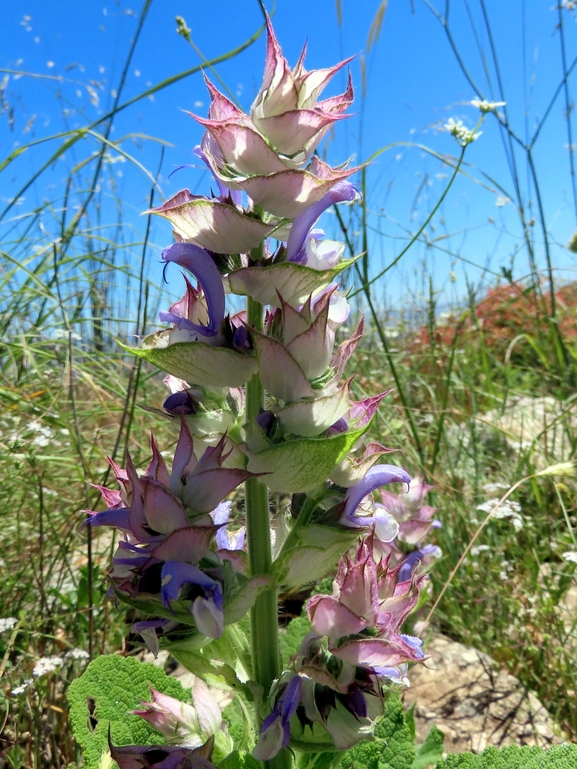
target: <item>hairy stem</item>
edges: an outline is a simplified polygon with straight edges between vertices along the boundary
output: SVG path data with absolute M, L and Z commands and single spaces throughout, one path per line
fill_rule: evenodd
M 278 636 L 277 599 L 277 589 L 274 585 L 257 598 L 251 612 L 251 642 L 253 673 L 253 678 L 262 688 L 262 695 L 265 700 L 275 679 L 281 675 Z M 269 502 L 267 487 L 256 478 L 250 478 L 245 483 L 246 497 L 247 535 L 250 570 L 252 575 L 271 574 L 272 558 L 270 535 Z M 259 375 L 255 374 L 247 384 L 246 391 L 246 418 L 247 422 L 255 418 L 264 404 L 264 392 Z M 249 298 L 247 305 L 247 319 L 249 325 L 259 331 L 263 330 L 263 307 Z M 265 763 L 272 769 L 290 769 L 292 762 L 291 754 L 284 749 L 273 759 Z

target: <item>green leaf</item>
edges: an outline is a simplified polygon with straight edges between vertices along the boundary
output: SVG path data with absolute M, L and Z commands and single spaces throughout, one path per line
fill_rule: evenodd
M 254 473 L 269 473 L 261 479 L 272 491 L 291 493 L 310 491 L 318 486 L 320 480 L 329 477 L 333 469 L 348 453 L 361 436 L 366 432 L 367 427 L 322 438 L 294 439 L 272 446 L 256 454 L 244 449 L 249 458 L 247 469 Z
M 125 350 L 153 364 L 163 371 L 194 384 L 216 387 L 242 387 L 258 370 L 256 358 L 224 347 L 214 347 L 202 342 L 181 342 L 162 347 L 166 342 L 165 330 L 150 335 L 144 339 L 141 347 L 135 348 L 117 342 Z
M 168 652 L 188 670 L 204 680 L 208 685 L 217 688 L 229 688 L 235 691 L 241 691 L 247 696 L 251 695 L 250 689 L 240 681 L 233 667 L 226 663 L 212 659 L 197 650 L 186 648 L 186 642 L 178 643 L 168 645 Z
M 437 764 L 437 769 L 574 769 L 577 765 L 577 744 L 564 744 L 545 749 L 534 746 L 509 746 L 502 748 L 489 747 L 479 754 L 464 753 L 451 755 Z
M 438 761 L 443 757 L 444 733 L 434 725 L 422 745 L 418 748 L 416 756 L 411 769 L 424 769 L 429 766 L 436 766 Z
M 283 665 L 283 669 L 288 668 L 290 659 L 299 651 L 302 642 L 306 635 L 312 630 L 312 626 L 309 620 L 304 615 L 291 620 L 285 632 L 279 635 L 279 644 Z
M 223 716 L 228 723 L 229 732 L 233 739 L 235 745 L 239 746 L 240 750 L 250 753 L 254 747 L 256 740 L 253 724 L 255 723 L 254 712 L 253 708 L 244 702 L 242 696 L 236 696 L 223 712 Z
M 309 752 L 301 754 L 297 769 L 333 769 L 335 760 L 338 758 L 338 753 L 332 752 L 327 752 L 317 753 Z
M 247 267 L 230 273 L 228 277 L 229 286 L 232 293 L 249 296 L 254 300 L 262 304 L 268 304 L 276 307 L 280 306 L 277 291 L 289 305 L 296 306 L 304 304 L 310 295 L 326 287 L 343 271 L 355 262 L 356 258 L 342 261 L 338 266 L 328 270 L 318 270 L 292 262 L 288 262 L 260 267 Z
M 377 726 L 374 733 L 375 741 L 360 743 L 347 752 L 339 765 L 339 769 L 394 769 L 411 769 L 415 756 L 415 751 L 410 730 L 405 720 L 402 703 L 397 694 L 391 694 L 387 699 L 385 705 L 385 713 L 382 721 Z
M 104 655 L 92 661 L 81 677 L 72 682 L 68 690 L 72 730 L 83 751 L 85 769 L 99 769 L 101 758 L 108 748 L 108 732 L 110 727 L 111 741 L 115 746 L 157 744 L 164 744 L 164 738 L 143 719 L 129 713 L 150 699 L 150 686 L 181 701 L 191 702 L 190 696 L 177 680 L 166 675 L 163 670 L 151 664 L 141 662 L 135 658 L 116 655 Z
M 218 764 L 219 769 L 261 769 L 261 764 L 257 761 L 248 753 L 235 751 Z
M 349 549 L 355 542 L 358 535 L 354 529 L 339 529 L 318 525 L 311 525 L 300 530 L 298 544 L 286 553 L 281 553 L 273 565 L 274 573 L 278 584 L 288 587 L 294 587 L 317 581 L 333 570 L 341 555 Z
M 405 714 L 405 720 L 410 732 L 411 738 L 414 742 L 416 738 L 416 733 L 415 714 L 414 716 L 416 704 L 413 704 Z

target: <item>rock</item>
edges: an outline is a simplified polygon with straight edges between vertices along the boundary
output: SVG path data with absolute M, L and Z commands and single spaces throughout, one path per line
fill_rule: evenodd
M 440 634 L 434 634 L 427 645 L 427 652 L 434 660 L 434 669 L 416 665 L 410 672 L 411 687 L 404 692 L 403 698 L 406 708 L 415 705 L 415 721 L 418 741 L 422 742 L 434 724 L 445 733 L 444 750 L 450 753 L 468 751 L 479 752 L 489 745 L 498 746 L 511 744 L 547 746 L 561 743 L 562 739 L 557 736 L 558 729 L 544 707 L 533 693 L 527 691 L 518 679 L 500 670 L 495 662 L 488 655 L 455 642 Z
M 533 458 L 539 470 L 552 463 L 566 460 L 571 455 L 572 447 L 566 426 L 575 424 L 571 410 L 567 408 L 565 403 L 549 396 L 541 397 L 522 396 L 510 399 L 504 410 L 496 409 L 478 417 L 481 425 L 497 431 L 506 441 L 510 448 L 517 453 L 528 450 L 535 444 Z

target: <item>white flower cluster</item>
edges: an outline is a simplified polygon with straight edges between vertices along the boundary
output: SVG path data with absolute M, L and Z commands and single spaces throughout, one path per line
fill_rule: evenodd
M 36 434 L 32 440 L 32 444 L 41 447 L 48 446 L 54 436 L 54 431 L 49 427 L 37 420 L 33 420 L 28 425 L 28 430 Z
M 54 332 L 54 339 L 68 339 L 69 331 L 65 328 L 57 328 Z M 73 331 L 70 335 L 73 340 L 81 341 L 82 337 L 80 335 Z
M 72 660 L 86 662 L 89 658 L 89 654 L 85 650 L 78 648 L 73 648 L 62 656 L 40 657 L 35 665 L 32 672 L 33 678 L 25 679 L 22 683 L 11 690 L 12 696 L 17 696 L 23 694 L 34 682 L 34 678 L 39 678 L 47 674 L 54 672 L 64 664 L 66 660 Z M 7 618 L 3 620 L 0 618 L 0 633 L 2 628 L 2 623 L 6 623 L 13 620 L 13 624 L 5 627 L 11 627 L 18 621 L 13 618 Z
M 577 553 L 576 549 L 571 551 L 567 551 L 563 553 L 561 557 L 568 562 L 577 564 Z
M 14 697 L 24 693 L 33 683 L 33 679 L 26 679 L 19 685 L 13 689 L 12 689 L 11 693 Z
M 486 114 L 490 112 L 494 112 L 498 107 L 506 105 L 506 102 L 490 102 L 486 100 L 481 100 L 476 98 L 471 101 L 471 105 L 475 107 L 481 111 L 481 113 Z
M 521 512 L 521 508 L 520 504 L 512 500 L 508 500 L 499 505 L 500 499 L 494 498 L 480 505 L 478 505 L 476 509 L 484 513 L 491 514 L 493 518 L 500 519 L 509 519 L 517 531 L 522 529 L 524 525 L 524 521 Z
M 444 128 L 455 137 L 461 146 L 465 146 L 475 141 L 482 133 L 482 132 L 471 130 L 466 128 L 461 120 L 457 121 L 450 117 L 448 121 L 445 125 Z
M 13 628 L 17 624 L 17 619 L 13 617 L 9 617 L 5 618 L 0 618 L 0 633 L 5 632 Z
M 78 648 L 74 648 L 68 652 L 64 655 L 67 659 L 80 660 L 89 660 L 89 654 L 85 650 Z
M 53 656 L 51 657 L 41 657 L 36 663 L 33 669 L 33 676 L 37 678 L 53 672 L 63 665 L 64 661 L 64 658 L 59 656 Z
M 489 494 L 493 494 L 497 493 L 501 490 L 508 490 L 510 487 L 510 485 L 504 483 L 498 482 L 491 482 L 484 485 L 483 488 L 484 491 Z

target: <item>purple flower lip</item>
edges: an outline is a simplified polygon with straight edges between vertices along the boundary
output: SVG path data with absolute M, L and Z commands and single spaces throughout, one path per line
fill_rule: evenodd
M 396 466 L 383 464 L 371 467 L 363 479 L 353 486 L 349 488 L 345 496 L 344 506 L 341 518 L 342 525 L 353 527 L 366 526 L 374 522 L 373 518 L 364 518 L 355 515 L 356 509 L 365 497 L 379 487 L 390 483 L 399 482 L 410 485 L 411 478 L 405 470 Z
M 215 336 L 221 329 L 225 312 L 225 295 L 222 280 L 214 263 L 207 251 L 195 245 L 188 243 L 176 243 L 163 250 L 161 255 L 166 268 L 170 262 L 174 262 L 183 267 L 195 276 L 204 293 L 206 299 L 209 322 L 207 326 L 200 325 L 170 312 L 162 312 L 158 315 L 161 321 L 175 323 L 178 328 L 198 333 L 202 336 L 209 337 Z
M 347 181 L 340 181 L 335 184 L 332 189 L 317 202 L 312 205 L 294 219 L 288 238 L 286 250 L 286 260 L 304 264 L 307 255 L 303 253 L 303 248 L 314 224 L 324 211 L 334 204 L 345 201 L 351 201 L 360 196 L 358 189 L 351 183 Z M 312 237 L 318 237 L 318 233 L 313 231 Z
M 191 415 L 195 413 L 195 409 L 192 400 L 187 391 L 182 391 L 171 394 L 163 403 L 163 408 L 172 415 L 179 416 Z
M 290 721 L 294 715 L 300 702 L 301 686 L 301 676 L 295 675 L 288 683 L 277 700 L 272 711 L 263 722 L 258 744 L 252 753 L 254 757 L 263 760 L 271 758 L 280 750 L 288 746 L 290 739 Z

